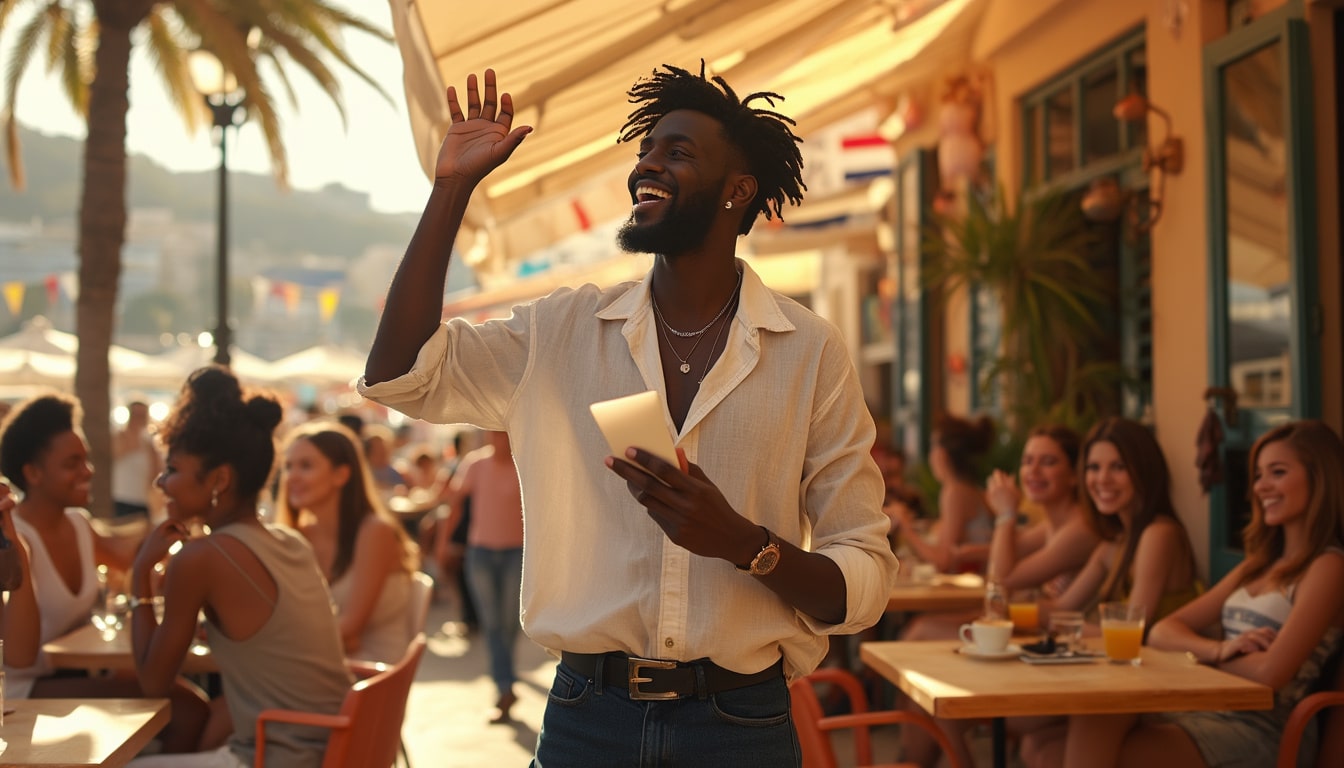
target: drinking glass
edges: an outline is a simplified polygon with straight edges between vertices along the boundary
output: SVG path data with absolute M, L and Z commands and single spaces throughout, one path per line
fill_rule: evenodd
M 1145 611 L 1143 606 L 1120 602 L 1100 604 L 1100 618 L 1105 652 L 1108 659 L 1114 663 L 1126 663 L 1136 666 L 1141 664 L 1140 650 L 1142 643 L 1145 621 Z
M 1033 633 L 1038 631 L 1040 624 L 1038 594 L 1035 589 L 1015 591 L 1011 596 L 1008 607 L 1009 617 L 1018 633 Z
M 1080 611 L 1058 610 L 1050 611 L 1049 622 L 1050 630 L 1053 634 L 1058 645 L 1065 651 L 1075 651 L 1080 650 L 1082 646 L 1081 642 L 1084 623 L 1084 616 Z

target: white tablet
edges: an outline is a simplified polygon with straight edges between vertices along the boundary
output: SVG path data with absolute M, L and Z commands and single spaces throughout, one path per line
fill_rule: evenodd
M 650 390 L 637 394 L 592 404 L 590 408 L 594 418 L 607 441 L 612 455 L 628 462 L 624 454 L 631 446 L 643 449 L 675 466 L 679 466 L 672 437 L 666 425 L 663 402 L 656 391 Z

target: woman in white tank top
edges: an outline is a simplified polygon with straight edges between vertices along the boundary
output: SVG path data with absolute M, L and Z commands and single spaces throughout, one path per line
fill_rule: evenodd
M 143 693 L 133 678 L 72 676 L 52 668 L 40 647 L 90 621 L 90 612 L 99 596 L 98 564 L 108 565 L 117 574 L 129 565 L 138 541 L 101 535 L 84 509 L 89 503 L 89 486 L 93 474 L 80 424 L 80 407 L 75 399 L 55 394 L 36 397 L 13 408 L 0 429 L 0 471 L 23 496 L 11 514 L 5 513 L 5 531 L 19 549 L 23 583 L 0 608 L 5 646 L 6 694 L 12 698 L 75 698 L 142 697 Z M 204 696 L 195 686 L 174 677 L 163 694 L 172 698 L 173 719 L 160 736 L 162 750 L 171 752 L 194 748 L 206 713 Z

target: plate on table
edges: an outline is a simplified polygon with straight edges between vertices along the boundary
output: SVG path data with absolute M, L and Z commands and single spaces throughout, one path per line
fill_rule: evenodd
M 1023 652 L 1021 647 L 1016 644 L 1010 644 L 1000 651 L 981 651 L 974 646 L 967 644 L 956 649 L 957 653 L 971 658 L 985 660 L 1001 660 L 1018 658 Z

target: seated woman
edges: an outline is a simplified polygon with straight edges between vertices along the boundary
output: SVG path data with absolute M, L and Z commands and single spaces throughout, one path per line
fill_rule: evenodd
M 167 519 L 151 532 L 132 566 L 132 640 L 138 679 L 147 696 L 162 696 L 197 635 L 197 616 L 204 611 L 206 639 L 218 664 L 234 732 L 227 744 L 212 752 L 138 758 L 132 766 L 251 766 L 254 760 L 256 715 L 267 707 L 332 714 L 339 710 L 351 685 L 328 590 L 310 545 L 294 530 L 262 524 L 256 500 L 273 467 L 275 452 L 273 433 L 283 415 L 278 401 L 266 395 L 245 396 L 232 372 L 210 366 L 193 372 L 160 432 L 168 454 L 158 485 L 167 497 Z M 321 728 L 280 724 L 268 726 L 267 765 L 319 766 L 329 733 Z M 155 565 L 168 560 L 162 583 L 163 622 L 152 609 Z M 190 538 L 188 524 L 199 521 L 210 529 L 209 535 Z
M 78 401 L 63 394 L 37 396 L 13 408 L 0 428 L 0 471 L 23 495 L 11 513 L 4 513 L 4 532 L 14 543 L 23 583 L 0 604 L 0 618 L 5 648 L 5 695 L 12 698 L 140 697 L 142 693 L 133 678 L 96 678 L 66 670 L 53 670 L 41 650 L 43 645 L 87 623 L 100 591 L 98 564 L 104 564 L 122 572 L 129 564 L 139 540 L 103 535 L 86 510 L 93 471 L 80 425 L 81 411 Z M 174 752 L 193 749 L 206 716 L 204 695 L 192 685 L 171 676 L 159 694 L 172 697 L 173 721 L 160 736 L 161 750 Z
M 995 429 L 989 417 L 982 417 L 974 422 L 944 414 L 939 420 L 933 435 L 933 445 L 928 458 L 930 470 L 940 484 L 938 499 L 938 521 L 932 540 L 926 540 L 915 531 L 915 512 L 899 500 L 891 502 L 884 509 L 892 520 L 892 525 L 901 527 L 902 539 L 920 560 L 934 565 L 939 572 L 950 573 L 966 568 L 982 570 L 988 555 L 993 523 L 980 488 L 981 478 L 979 465 L 992 446 Z
M 1148 429 L 1135 421 L 1114 416 L 1096 424 L 1085 438 L 1082 453 L 1083 480 L 1087 498 L 1090 524 L 1102 539 L 1069 587 L 1057 597 L 1041 599 L 1042 611 L 1079 610 L 1091 614 L 1100 602 L 1126 602 L 1143 606 L 1148 628 L 1201 593 L 1191 542 L 1170 501 L 1170 473 L 1159 444 Z M 1009 720 L 1009 728 L 1023 734 L 1021 751 L 1029 765 L 1050 742 L 1063 737 L 1065 723 L 1061 718 Z
M 1041 426 L 1032 431 L 1024 447 L 1019 466 L 1020 491 L 1010 474 L 995 470 L 987 483 L 986 499 L 995 516 L 995 530 L 992 538 L 988 578 L 1007 591 L 1040 587 L 1049 596 L 1062 595 L 1101 539 L 1089 523 L 1086 508 L 1079 498 L 1077 469 L 1080 446 L 1079 436 L 1066 426 Z M 1044 513 L 1039 521 L 1025 527 L 1017 526 L 1024 493 L 1027 499 Z
M 1060 594 L 1086 562 L 1101 539 L 1089 524 L 1086 510 L 1078 498 L 1077 466 L 1081 440 L 1076 433 L 1064 426 L 1041 426 L 1032 431 L 1025 445 L 1019 464 L 1020 491 L 1011 476 L 997 470 L 991 475 L 986 496 L 996 515 L 988 575 L 1006 590 L 1044 587 L 1050 595 Z M 960 625 L 976 618 L 982 612 L 926 613 L 909 622 L 903 637 L 920 640 L 955 638 Z M 932 764 L 937 756 L 934 740 L 918 729 L 902 729 L 906 758 L 921 764 Z M 1040 521 L 1022 529 L 1016 525 L 1023 495 L 1045 513 Z M 956 747 L 961 745 L 967 722 L 955 720 L 939 720 Z M 970 753 L 960 754 L 964 763 L 969 764 Z
M 279 522 L 296 527 L 312 545 L 335 602 L 346 656 L 377 662 L 393 663 L 402 657 L 417 628 L 410 627 L 411 575 L 418 569 L 418 548 L 408 537 L 403 527 L 384 509 L 373 489 L 368 467 L 355 435 L 339 423 L 316 421 L 299 426 L 287 437 L 277 512 Z
M 1313 688 L 1327 659 L 1339 648 L 1344 614 L 1344 514 L 1344 444 L 1330 428 L 1315 420 L 1284 424 L 1260 436 L 1250 452 L 1252 518 L 1243 533 L 1245 559 L 1210 590 L 1154 626 L 1148 642 L 1154 647 L 1187 652 L 1199 661 L 1274 688 L 1275 708 L 1264 711 L 1174 713 L 1160 716 L 1115 715 L 1070 718 L 1066 742 L 1050 744 L 1037 755 L 1036 765 L 1096 766 L 1117 765 L 1198 767 L 1267 766 L 1275 763 L 1280 735 L 1292 707 Z
M 1126 601 L 1144 606 L 1149 626 L 1194 598 L 1200 591 L 1190 539 L 1171 502 L 1169 470 L 1162 449 L 1148 429 L 1135 421 L 1113 416 L 1096 424 L 1084 439 L 1082 476 L 1089 505 L 1089 522 L 1102 540 L 1068 588 L 1056 598 L 1041 601 L 1046 612 L 1051 608 L 1092 612 L 1100 602 Z

